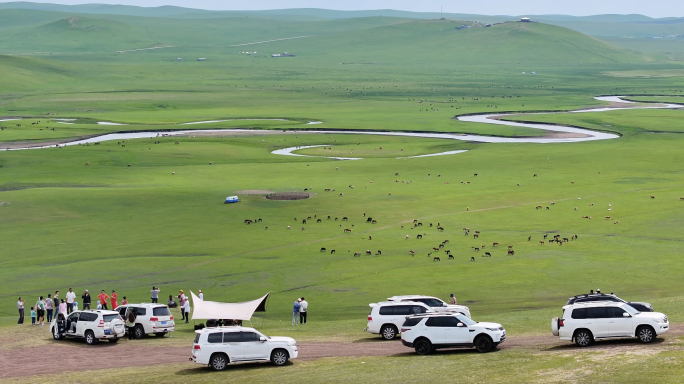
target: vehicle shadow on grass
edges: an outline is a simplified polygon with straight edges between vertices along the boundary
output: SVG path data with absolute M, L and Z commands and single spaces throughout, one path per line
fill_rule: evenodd
M 454 356 L 476 354 L 480 353 L 474 348 L 447 348 L 445 349 L 439 349 L 435 351 L 431 352 L 429 356 Z M 410 357 L 414 358 L 418 355 L 414 350 L 410 349 L 405 352 L 390 355 L 393 357 Z M 496 353 L 500 351 L 496 348 L 486 354 L 492 353 Z
M 284 366 L 276 366 L 268 362 L 244 363 L 242 364 L 228 365 L 226 369 L 221 372 L 215 371 L 208 367 L 199 365 L 195 367 L 178 370 L 175 374 L 180 376 L 195 375 L 218 374 L 222 373 L 227 375 L 231 372 L 246 372 L 259 369 L 259 370 L 268 369 L 274 369 L 290 367 L 294 365 L 292 361 L 288 361 Z
M 125 338 L 120 338 L 118 343 L 113 343 L 105 340 L 101 340 L 97 342 L 93 345 L 87 345 L 83 338 L 77 338 L 67 337 L 60 340 L 55 340 L 54 338 L 50 338 L 50 344 L 55 345 L 64 345 L 77 347 L 90 348 L 98 348 L 113 347 L 119 344 Z
M 599 350 L 618 348 L 641 346 L 645 347 L 663 344 L 666 340 L 660 336 L 652 342 L 647 344 L 642 343 L 638 340 L 629 338 L 609 340 L 602 340 L 594 342 L 591 346 L 585 347 L 581 347 L 570 343 L 562 345 L 558 345 L 544 349 L 544 351 L 557 351 L 580 350 L 594 351 Z

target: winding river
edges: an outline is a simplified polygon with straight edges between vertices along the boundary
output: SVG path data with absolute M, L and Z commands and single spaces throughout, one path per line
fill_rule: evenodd
M 565 112 L 521 113 L 468 115 L 456 117 L 460 121 L 478 123 L 530 128 L 563 133 L 569 133 L 572 137 L 549 137 L 543 138 L 525 137 L 517 138 L 486 136 L 465 134 L 433 133 L 389 132 L 365 131 L 322 131 L 308 130 L 297 133 L 336 134 L 354 134 L 392 136 L 430 138 L 447 139 L 488 143 L 565 143 L 612 139 L 618 138 L 618 135 L 578 128 L 549 124 L 522 123 L 500 120 L 501 118 L 525 114 L 525 115 L 563 113 L 577 113 L 600 112 L 633 109 L 675 109 L 684 108 L 684 105 L 675 104 L 631 105 L 636 103 L 626 100 L 619 96 L 603 96 L 594 98 L 599 101 L 624 104 L 624 107 L 603 107 Z M 125 133 L 112 133 L 55 145 L 5 149 L 8 150 L 17 150 L 51 148 L 119 140 L 176 136 L 201 133 L 238 132 L 258 133 L 260 131 L 241 129 L 213 129 L 209 130 L 184 130 L 168 132 L 148 131 Z M 273 151 L 272 154 L 308 157 L 321 157 L 296 154 L 292 152 L 303 149 L 330 145 L 328 144 L 311 146 L 286 148 Z M 466 151 L 451 151 L 439 153 L 423 155 L 412 157 L 425 157 L 461 153 Z M 361 158 L 327 157 L 331 159 L 348 160 L 357 160 Z M 308 124 L 317 124 L 321 122 L 312 122 Z

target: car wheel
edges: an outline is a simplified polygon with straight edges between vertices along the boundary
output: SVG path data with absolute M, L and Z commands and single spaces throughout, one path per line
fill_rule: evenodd
M 165 331 L 164 333 L 155 333 L 155 336 L 160 337 L 164 337 L 166 335 Z
M 397 335 L 397 331 L 395 327 L 393 326 L 383 326 L 381 330 L 381 334 L 384 340 L 391 340 L 395 339 Z
M 277 349 L 272 352 L 271 356 L 271 360 L 274 365 L 278 366 L 282 366 L 286 364 L 288 362 L 289 358 L 289 354 L 285 350 L 281 349 Z
M 109 342 L 113 344 L 116 344 L 119 340 L 119 338 L 111 338 L 113 339 L 109 339 Z
M 53 327 L 53 338 L 56 340 L 61 340 L 65 337 L 59 333 L 58 327 L 54 326 L 56 327 Z
M 414 343 L 414 347 L 417 354 L 422 355 L 429 355 L 433 350 L 432 345 L 430 341 L 426 339 L 419 339 Z
M 212 356 L 210 360 L 210 365 L 213 370 L 220 371 L 226 369 L 227 366 L 229 361 L 226 355 L 222 354 L 219 353 Z
M 655 332 L 652 327 L 648 326 L 642 326 L 637 329 L 637 336 L 639 340 L 643 343 L 648 343 L 652 342 L 655 338 Z
M 139 324 L 134 327 L 134 338 L 139 339 L 144 337 L 145 336 L 145 332 L 143 327 Z
M 475 341 L 474 343 L 476 348 L 478 352 L 483 353 L 490 352 L 493 348 L 493 343 L 491 338 L 487 336 L 479 336 Z
M 590 331 L 586 330 L 580 330 L 575 333 L 574 339 L 575 337 L 575 342 L 577 346 L 584 347 L 590 346 L 593 342 L 593 336 Z
M 94 345 L 97 341 L 92 331 L 88 330 L 85 334 L 85 340 L 86 344 L 90 345 Z

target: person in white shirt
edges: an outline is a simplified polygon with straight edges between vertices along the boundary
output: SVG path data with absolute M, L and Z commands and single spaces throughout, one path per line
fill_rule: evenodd
M 203 300 L 203 295 L 202 290 L 198 290 L 199 294 L 199 299 L 202 300 Z
M 24 310 L 25 302 L 20 296 L 17 303 L 17 306 L 19 314 L 19 319 L 17 324 L 23 324 L 24 320 Z
M 69 314 L 73 311 L 73 307 L 76 296 L 77 295 L 73 292 L 72 288 L 69 288 L 69 292 L 67 292 L 66 297 L 67 310 L 67 314 Z
M 185 300 L 185 304 L 184 305 L 183 310 L 185 314 L 185 323 L 189 323 L 190 309 L 189 299 L 186 298 Z
M 299 314 L 300 316 L 300 325 L 306 324 L 307 320 L 307 315 L 308 303 L 303 296 L 301 299 Z

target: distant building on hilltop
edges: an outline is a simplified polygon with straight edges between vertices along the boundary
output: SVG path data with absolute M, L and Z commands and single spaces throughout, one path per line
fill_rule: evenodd
M 531 22 L 531 19 L 527 17 L 524 17 L 520 19 L 520 22 Z
M 272 54 L 271 57 L 296 57 L 296 55 L 290 54 L 287 52 L 285 52 L 281 54 Z

